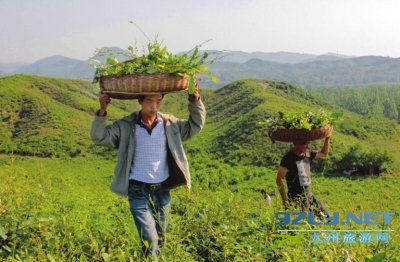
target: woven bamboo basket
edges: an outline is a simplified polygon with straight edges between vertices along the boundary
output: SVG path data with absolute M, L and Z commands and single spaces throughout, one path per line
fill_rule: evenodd
M 301 142 L 317 140 L 322 139 L 330 135 L 333 129 L 333 125 L 326 125 L 324 126 L 319 128 L 315 128 L 310 130 L 304 129 L 279 129 L 275 131 L 271 131 L 269 132 L 269 136 L 272 141 L 273 142 L 277 141 L 286 142 Z
M 189 76 L 186 75 L 182 76 L 170 74 L 131 74 L 133 75 L 111 76 L 102 76 L 99 80 L 101 91 L 112 98 L 121 99 L 137 99 L 141 95 L 157 94 L 161 93 L 163 94 L 187 90 L 189 82 Z

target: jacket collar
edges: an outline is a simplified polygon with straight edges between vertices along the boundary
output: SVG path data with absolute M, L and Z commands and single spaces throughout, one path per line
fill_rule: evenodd
M 122 118 L 122 120 L 132 124 L 136 123 L 137 118 L 139 114 L 139 111 L 135 112 L 134 112 L 131 114 Z M 165 125 L 169 119 L 168 115 L 164 114 L 159 112 L 159 114 L 162 118 L 164 122 Z

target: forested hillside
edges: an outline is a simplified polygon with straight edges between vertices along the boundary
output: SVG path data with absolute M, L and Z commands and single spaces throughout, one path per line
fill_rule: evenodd
M 385 117 L 400 122 L 400 85 L 370 85 L 372 86 L 360 87 L 333 87 L 313 88 L 307 89 L 312 93 L 316 95 L 326 102 L 332 104 L 345 108 L 350 111 L 367 116 L 380 118 Z
M 346 169 L 340 159 L 357 146 L 361 152 L 372 150 L 373 154 L 381 155 L 393 160 L 390 169 L 396 169 L 400 162 L 399 127 L 394 121 L 370 117 L 369 112 L 364 116 L 350 112 L 345 109 L 309 93 L 284 82 L 279 82 L 249 79 L 232 83 L 216 91 L 204 90 L 202 92 L 208 115 L 206 127 L 196 140 L 187 144 L 191 156 L 201 153 L 205 158 L 201 161 L 204 168 L 207 161 L 217 161 L 233 166 L 276 167 L 281 156 L 289 149 L 289 145 L 282 143 L 272 143 L 268 137 L 266 127 L 260 124 L 270 117 L 278 114 L 278 112 L 313 111 L 323 108 L 331 112 L 344 111 L 344 120 L 335 128 L 332 155 L 325 163 L 334 171 Z M 36 156 L 84 156 L 92 154 L 99 154 L 110 157 L 115 153 L 105 148 L 93 146 L 89 138 L 89 129 L 94 113 L 98 107 L 97 95 L 98 87 L 85 81 L 56 79 L 33 76 L 16 75 L 0 79 L 1 113 L 1 133 L 0 152 Z M 187 117 L 185 93 L 166 95 L 162 111 L 174 114 L 180 117 Z M 139 108 L 137 101 L 124 101 L 112 99 L 108 120 L 113 121 Z M 375 92 L 378 100 L 382 97 L 389 99 L 389 93 L 394 93 L 389 91 Z M 316 147 L 321 145 L 316 142 Z

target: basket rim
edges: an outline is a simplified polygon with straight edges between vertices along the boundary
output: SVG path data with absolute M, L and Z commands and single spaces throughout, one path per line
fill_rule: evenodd
M 270 133 L 273 133 L 280 130 L 292 130 L 311 131 L 321 129 L 327 129 L 333 127 L 333 125 L 331 124 L 326 124 L 326 125 L 318 127 L 314 127 L 310 129 L 302 128 L 281 128 L 274 130 L 275 131 L 270 130 Z
M 187 74 L 179 75 L 180 74 L 166 73 L 156 73 L 152 74 L 146 73 L 134 73 L 132 74 L 124 74 L 114 75 L 100 76 L 99 79 L 117 78 L 130 76 L 133 77 L 166 77 L 183 78 L 187 78 L 191 77 Z
M 165 74 L 123 74 L 119 75 L 104 76 L 99 79 L 99 83 L 100 89 L 104 94 L 108 94 L 111 98 L 120 99 L 136 99 L 142 95 L 164 94 L 182 92 L 187 90 L 189 85 L 189 75 Z
M 188 91 L 185 89 L 181 89 L 183 90 L 177 90 L 165 92 L 147 92 L 135 93 L 127 92 L 113 91 L 101 90 L 102 93 L 107 94 L 114 94 L 131 95 L 133 96 L 146 95 L 163 94 L 176 93 Z
M 326 125 L 319 127 L 315 127 L 309 130 L 310 129 L 301 128 L 303 129 L 295 128 L 281 128 L 271 131 L 273 130 L 269 130 L 268 133 L 268 135 L 272 142 L 274 143 L 275 141 L 284 142 L 292 142 L 294 141 L 289 141 L 289 139 L 281 139 L 273 136 L 278 132 L 282 132 L 281 131 L 294 134 L 297 133 L 311 133 L 317 131 L 317 132 L 320 131 L 321 132 L 328 131 L 332 132 L 333 128 L 333 125 L 331 124 L 326 124 Z M 317 140 L 322 139 L 327 136 L 325 136 L 320 138 L 308 140 L 309 141 L 313 141 Z

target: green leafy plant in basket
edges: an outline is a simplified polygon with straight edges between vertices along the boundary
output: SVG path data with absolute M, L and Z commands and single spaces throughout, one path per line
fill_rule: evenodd
M 316 112 L 310 111 L 293 113 L 289 112 L 285 113 L 281 112 L 275 117 L 273 117 L 262 123 L 263 127 L 266 127 L 268 131 L 268 135 L 273 143 L 276 141 L 285 142 L 300 142 L 311 141 L 321 139 L 331 135 L 332 131 L 333 125 L 339 121 L 342 113 L 328 113 L 322 109 Z
M 321 109 L 315 112 L 310 111 L 302 112 L 279 112 L 278 116 L 267 119 L 263 124 L 271 131 L 275 131 L 279 129 L 303 129 L 310 130 L 314 128 L 319 128 L 329 124 L 334 125 L 341 121 L 343 113 L 341 112 L 328 113 L 326 110 Z
M 200 52 L 199 48 L 200 48 L 202 44 L 195 46 L 190 52 L 175 55 L 168 51 L 166 46 L 164 46 L 156 38 L 152 40 L 141 30 L 148 40 L 147 49 L 144 54 L 140 55 L 138 54 L 137 49 L 132 46 L 128 46 L 128 60 L 124 62 L 120 62 L 115 58 L 107 58 L 105 65 L 99 61 L 94 61 L 96 70 L 95 75 L 94 82 L 98 82 L 101 76 L 117 76 L 135 74 L 172 74 L 181 76 L 188 75 L 189 77 L 189 82 L 188 89 L 189 93 L 193 93 L 195 86 L 196 76 L 202 74 L 207 74 L 207 75 L 211 81 L 216 82 L 217 80 L 214 74 L 208 69 L 207 63 L 213 63 L 215 60 L 207 61 L 208 56 L 208 52 Z

